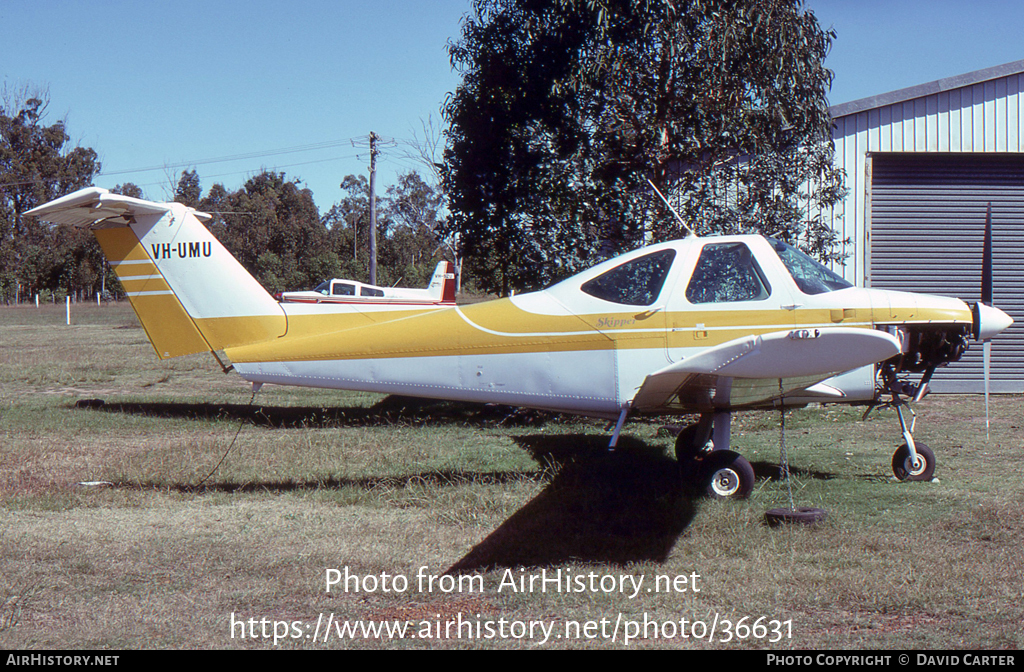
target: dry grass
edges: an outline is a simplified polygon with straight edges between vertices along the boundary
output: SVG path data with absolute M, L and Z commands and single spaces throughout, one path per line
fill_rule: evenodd
M 1019 475 L 1021 398 L 995 398 L 992 441 L 985 444 L 982 400 L 972 397 L 936 397 L 918 405 L 918 434 L 939 456 L 938 483 L 893 483 L 887 467 L 899 433 L 890 411 L 860 422 L 860 409 L 810 409 L 792 413 L 786 424 L 797 503 L 828 509 L 829 520 L 816 528 L 769 529 L 762 523 L 764 511 L 788 502 L 783 485 L 764 478 L 746 503 L 692 500 L 675 480 L 669 438 L 653 423 L 632 423 L 619 453 L 605 454 L 602 424 L 452 404 L 423 407 L 378 406 L 379 396 L 265 387 L 252 410 L 248 385 L 201 356 L 158 362 L 127 307 L 80 307 L 66 328 L 62 308 L 0 310 L 0 648 L 272 648 L 273 622 L 316 624 L 318 618 L 408 620 L 412 628 L 456 619 L 542 622 L 563 632 L 574 621 L 595 620 L 599 634 L 591 639 L 393 639 L 369 636 L 316 642 L 304 637 L 278 639 L 277 648 L 623 647 L 600 634 L 600 619 L 644 621 L 790 620 L 793 635 L 772 648 L 1021 648 L 1024 485 Z M 640 577 L 699 575 L 700 591 L 623 595 L 598 591 L 517 593 L 497 588 L 509 569 L 515 577 L 551 572 Z M 765 474 L 779 461 L 777 417 L 750 413 L 734 420 L 735 444 Z M 411 581 L 406 592 L 325 590 L 325 571 L 346 568 L 361 576 L 402 575 Z M 758 648 L 769 646 L 764 639 L 724 642 L 671 636 L 633 640 L 629 647 Z M 414 580 L 420 569 L 482 582 L 484 591 L 420 592 Z M 232 613 L 237 619 L 269 619 L 270 639 L 232 637 Z M 103 410 L 74 408 L 81 398 L 104 398 Z M 83 481 L 108 481 L 112 486 L 82 487 Z

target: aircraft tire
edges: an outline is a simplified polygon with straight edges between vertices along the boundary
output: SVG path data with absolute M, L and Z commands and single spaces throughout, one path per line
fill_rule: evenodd
M 756 480 L 753 469 L 749 462 L 736 452 L 729 450 L 711 451 L 704 459 L 702 466 L 702 480 L 707 496 L 718 499 L 746 499 L 752 491 Z
M 675 455 L 680 464 L 690 461 L 699 460 L 710 437 L 711 425 L 710 415 L 706 421 L 704 417 L 699 421 L 684 427 L 677 436 L 675 442 Z
M 824 521 L 827 517 L 827 512 L 823 509 L 808 507 L 800 507 L 794 510 L 782 508 L 772 509 L 766 512 L 765 517 L 766 523 L 771 527 L 777 527 L 786 524 L 797 524 L 812 525 Z
M 936 459 L 934 453 L 929 447 L 922 443 L 915 442 L 915 448 L 923 463 L 915 465 L 911 459 L 910 451 L 907 444 L 902 444 L 894 453 L 892 463 L 893 472 L 896 478 L 901 481 L 932 481 L 936 464 Z
M 701 479 L 703 462 L 697 457 L 684 457 L 681 459 L 677 459 L 680 479 L 684 486 L 688 488 L 699 490 L 701 483 Z

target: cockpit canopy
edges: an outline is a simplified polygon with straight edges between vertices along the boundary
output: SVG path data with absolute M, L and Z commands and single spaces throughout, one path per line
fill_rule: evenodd
M 676 292 L 682 291 L 690 304 L 703 304 L 766 300 L 771 295 L 772 287 L 762 263 L 776 264 L 772 261 L 763 259 L 759 262 L 748 240 L 730 238 L 719 241 L 714 239 L 703 241 L 699 256 L 688 278 L 680 278 L 676 283 Z M 674 265 L 687 256 L 682 248 L 660 246 L 656 250 L 632 258 L 582 283 L 578 290 L 593 297 L 616 304 L 632 306 L 653 306 L 658 300 Z M 809 296 L 853 287 L 850 283 L 794 246 L 776 239 L 766 238 L 768 243 L 800 291 Z M 768 253 L 762 244 L 753 247 L 762 257 Z

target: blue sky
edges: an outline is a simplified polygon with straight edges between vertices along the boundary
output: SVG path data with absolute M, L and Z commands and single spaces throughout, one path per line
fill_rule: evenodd
M 446 94 L 459 82 L 450 69 L 445 45 L 456 34 L 468 0 L 394 0 L 310 2 L 111 0 L 0 0 L 0 77 L 9 88 L 26 82 L 49 87 L 49 121 L 66 116 L 72 140 L 99 152 L 104 172 L 117 173 L 97 178 L 97 186 L 110 187 L 128 180 L 140 185 L 152 199 L 166 197 L 166 170 L 126 173 L 120 171 L 317 145 L 331 145 L 315 150 L 196 165 L 205 191 L 216 181 L 234 189 L 263 168 L 278 169 L 307 183 L 322 211 L 343 196 L 338 186 L 346 174 L 366 172 L 369 151 L 351 146 L 349 138 L 365 139 L 369 132 L 407 140 L 431 114 L 436 118 Z M 382 158 L 380 177 L 383 187 L 411 164 L 399 161 L 399 146 Z
M 345 175 L 367 172 L 368 150 L 351 146 L 350 138 L 364 140 L 370 131 L 398 140 L 410 140 L 431 115 L 437 121 L 442 101 L 459 83 L 448 62 L 446 42 L 456 36 L 470 0 L 398 0 L 295 2 L 160 0 L 0 0 L 0 80 L 9 90 L 28 83 L 49 89 L 49 122 L 66 116 L 73 141 L 98 151 L 105 172 L 95 183 L 107 188 L 129 180 L 143 187 L 148 197 L 161 200 L 184 166 L 198 169 L 204 190 L 219 181 L 232 190 L 263 168 L 283 171 L 311 188 L 322 212 L 343 196 L 338 186 Z M 839 33 L 827 65 L 837 73 L 830 101 L 840 103 L 1024 58 L 1019 35 L 1024 22 L 1024 3 L 1007 1 L 811 0 L 807 5 L 825 26 Z M 401 172 L 414 167 L 397 146 L 386 150 L 379 167 L 379 193 Z M 234 161 L 200 162 L 242 156 Z
M 846 0 L 810 0 L 804 5 L 813 11 L 824 28 L 832 27 L 838 34 L 825 64 L 836 73 L 829 101 L 833 104 L 846 102 L 1018 60 L 1024 59 L 1024 44 L 1020 38 L 1024 26 L 1024 2 L 1016 0 Z

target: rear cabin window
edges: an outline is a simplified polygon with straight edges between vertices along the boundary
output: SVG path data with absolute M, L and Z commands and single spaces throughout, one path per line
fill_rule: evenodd
M 606 301 L 625 305 L 648 306 L 656 301 L 662 289 L 675 255 L 674 250 L 662 250 L 638 258 L 625 263 L 583 284 L 580 288 L 584 293 Z
M 742 243 L 713 243 L 704 246 L 696 266 L 686 290 L 686 299 L 695 304 L 734 302 L 768 299 L 770 288 L 748 247 Z
M 385 293 L 381 290 L 367 287 L 360 287 L 360 296 L 375 297 L 383 297 Z

